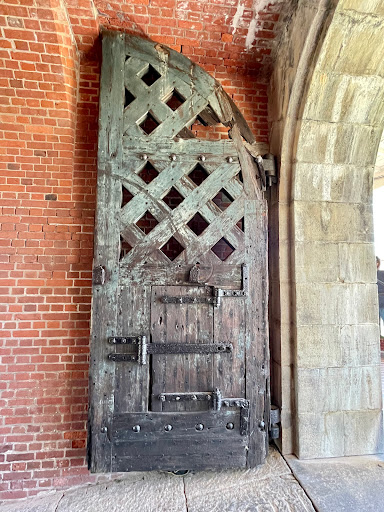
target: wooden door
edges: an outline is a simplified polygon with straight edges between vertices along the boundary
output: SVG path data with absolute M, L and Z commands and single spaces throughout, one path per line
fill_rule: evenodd
M 101 81 L 97 215 L 96 219 L 91 349 L 88 463 L 93 472 L 163 469 L 167 470 L 252 467 L 263 462 L 267 451 L 269 398 L 268 385 L 266 206 L 260 190 L 257 165 L 244 146 L 244 138 L 252 145 L 251 134 L 239 112 L 217 83 L 200 68 L 178 53 L 155 43 L 107 31 L 103 38 L 103 57 Z M 231 139 L 214 141 L 193 138 L 190 128 L 197 118 L 208 125 L 222 123 L 230 128 Z

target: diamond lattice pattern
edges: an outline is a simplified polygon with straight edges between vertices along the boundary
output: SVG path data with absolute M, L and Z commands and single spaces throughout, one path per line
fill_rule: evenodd
M 230 143 L 222 146 L 222 151 L 214 150 L 215 141 L 203 143 L 212 145 L 212 151 L 205 145 L 206 156 L 201 154 L 196 140 L 177 142 L 178 135 L 188 139 L 191 135 L 189 128 L 197 119 L 209 119 L 215 124 L 215 116 L 212 106 L 215 100 L 212 84 L 208 88 L 210 96 L 206 97 L 201 83 L 197 86 L 193 75 L 181 75 L 177 65 L 169 66 L 161 58 L 149 44 L 144 53 L 132 52 L 124 63 L 124 79 L 125 93 L 123 109 L 124 137 L 124 171 L 118 176 L 122 181 L 122 200 L 120 214 L 120 230 L 123 242 L 121 252 L 122 261 L 131 264 L 139 264 L 144 261 L 156 263 L 166 263 L 182 261 L 193 262 L 198 258 L 207 260 L 214 264 L 222 262 L 237 264 L 242 262 L 245 244 L 242 220 L 244 216 L 244 184 L 239 180 L 240 166 L 236 150 Z
M 243 186 L 237 178 L 240 167 L 238 161 L 228 162 L 224 156 L 213 157 L 203 165 L 198 161 L 201 155 L 190 156 L 176 155 L 175 161 L 166 156 L 153 157 L 143 166 L 139 152 L 136 152 L 125 172 L 123 183 L 123 206 L 125 198 L 130 200 L 120 211 L 120 228 L 123 239 L 130 245 L 131 249 L 124 252 L 123 261 L 133 264 L 141 261 L 166 262 L 182 259 L 192 260 L 204 256 L 213 263 L 226 262 L 236 263 L 244 248 L 244 236 L 242 220 L 244 216 L 244 195 Z

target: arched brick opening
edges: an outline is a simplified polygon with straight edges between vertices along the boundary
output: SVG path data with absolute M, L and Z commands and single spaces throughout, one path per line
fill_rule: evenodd
M 288 42 L 282 48 L 271 83 L 272 151 L 281 155 L 279 195 L 271 198 L 272 240 L 276 258 L 272 258 L 272 357 L 273 395 L 282 407 L 282 448 L 284 453 L 293 453 L 302 458 L 325 457 L 376 453 L 382 450 L 382 425 L 376 277 L 372 225 L 372 192 L 373 170 L 384 121 L 384 90 L 383 71 L 384 11 L 380 2 L 357 0 L 341 0 L 337 2 L 300 2 L 289 29 Z

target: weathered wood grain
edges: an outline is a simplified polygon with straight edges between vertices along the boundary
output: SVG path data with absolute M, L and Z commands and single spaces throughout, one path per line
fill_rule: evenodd
M 105 267 L 106 283 L 93 288 L 89 450 L 91 470 L 100 472 L 163 469 L 215 469 L 244 466 L 252 467 L 263 462 L 266 454 L 269 399 L 268 379 L 266 210 L 254 160 L 245 147 L 243 137 L 255 147 L 253 136 L 237 108 L 215 80 L 184 56 L 159 44 L 122 34 L 108 32 L 103 35 L 103 55 L 98 163 L 98 199 L 95 240 L 95 264 Z M 152 343 L 233 343 L 233 352 L 220 354 L 147 354 L 148 364 L 142 365 L 131 361 L 113 362 L 106 357 L 110 352 L 129 353 L 132 349 L 121 344 L 117 347 L 108 343 L 108 336 L 144 336 Z M 212 401 L 160 401 L 159 393 L 209 392 L 221 388 L 223 398 L 248 398 L 250 406 L 250 435 L 239 435 L 244 421 L 239 405 L 212 411 Z M 163 303 L 161 296 L 213 296 L 214 288 L 241 290 L 241 266 L 244 262 L 249 268 L 249 294 L 244 297 L 223 297 L 218 309 L 211 303 Z M 209 126 L 220 122 L 230 127 L 233 140 L 217 141 L 177 138 L 182 131 L 188 135 L 189 126 L 198 116 Z M 173 262 L 160 250 L 172 235 L 185 248 Z M 223 237 L 235 249 L 224 262 L 210 249 Z M 148 211 L 158 223 L 149 233 L 135 225 Z M 208 173 L 199 186 L 188 176 L 198 162 Z M 139 175 L 148 160 L 159 173 L 149 184 Z M 139 127 L 149 112 L 160 124 L 148 135 Z M 173 187 L 185 199 L 175 205 L 162 201 Z M 149 86 L 140 78 L 152 66 L 161 76 Z M 174 90 L 185 100 L 174 111 L 166 103 Z M 203 217 L 198 222 L 206 222 L 202 231 L 197 232 L 189 222 L 197 213 Z M 199 262 L 198 282 L 190 282 L 190 269 Z M 130 245 L 120 261 L 120 237 Z M 217 194 L 226 198 L 225 206 L 212 202 Z M 123 203 L 123 186 L 131 196 Z M 125 87 L 131 93 L 125 106 Z
M 247 467 L 254 467 L 263 462 L 267 454 L 268 444 L 267 426 L 269 419 L 267 415 L 269 396 L 268 382 L 269 370 L 268 325 L 267 307 L 268 301 L 267 260 L 267 208 L 266 201 L 249 200 L 245 205 L 245 229 L 247 233 L 247 239 L 245 259 L 249 269 L 249 288 L 250 292 L 246 300 L 246 336 L 245 340 L 246 358 L 246 397 L 250 402 L 250 426 L 249 449 L 247 460 Z
M 226 298 L 222 300 L 221 308 L 214 308 L 214 329 L 215 341 L 221 339 L 224 343 L 233 343 L 233 352 L 225 357 L 218 357 L 214 354 L 214 366 L 213 370 L 215 386 L 219 388 L 222 392 L 224 397 L 245 397 L 246 374 L 245 361 L 245 335 L 246 325 L 245 298 Z
M 172 342 L 185 343 L 213 343 L 214 339 L 213 330 L 213 307 L 209 304 L 169 304 L 161 302 L 161 296 L 205 296 L 207 290 L 203 287 L 189 287 L 171 286 L 167 287 L 155 286 L 152 289 L 151 318 L 151 327 L 152 339 L 157 342 L 168 343 Z M 162 393 L 210 391 L 214 389 L 212 370 L 213 354 L 185 354 L 181 355 L 154 355 L 152 359 L 152 411 L 194 411 L 208 408 L 210 403 L 163 403 L 157 398 Z M 219 357 L 227 357 L 225 354 Z
M 118 266 L 119 244 L 120 239 L 117 212 L 121 195 L 121 184 L 110 175 L 115 170 L 121 167 L 122 157 L 121 139 L 122 135 L 122 112 L 124 92 L 123 84 L 124 42 L 123 37 L 115 37 L 108 33 L 103 36 L 103 61 L 100 100 L 102 106 L 99 122 L 97 208 L 95 238 L 94 264 L 104 266 L 106 273 L 106 284 L 93 287 L 93 308 L 91 342 L 90 387 L 90 404 L 89 411 L 90 425 L 88 450 L 90 470 L 99 472 L 111 470 L 111 443 L 108 434 L 114 410 L 114 366 L 107 361 L 108 346 L 106 341 L 109 336 L 116 334 L 118 305 L 117 301 L 118 277 L 113 271 Z
M 117 330 L 117 336 L 129 336 L 146 335 L 149 339 L 150 331 L 150 316 L 151 288 L 149 285 L 145 286 L 141 283 L 136 284 L 130 283 L 129 285 L 125 283 L 120 278 Z M 149 405 L 148 401 L 149 393 L 149 374 L 148 367 L 139 365 L 135 363 L 129 363 L 119 364 L 115 366 L 116 377 L 115 380 L 115 402 L 114 415 L 122 413 L 147 411 Z M 109 353 L 115 351 L 121 353 L 128 351 L 127 347 L 121 346 L 115 347 L 110 347 Z

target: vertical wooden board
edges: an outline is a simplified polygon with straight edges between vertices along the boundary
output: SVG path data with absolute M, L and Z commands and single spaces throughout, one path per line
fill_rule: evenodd
M 266 417 L 267 403 L 269 397 L 268 386 L 269 362 L 267 303 L 268 298 L 267 277 L 267 208 L 266 201 L 248 200 L 245 206 L 245 231 L 247 235 L 246 254 L 246 262 L 249 267 L 249 294 L 246 300 L 246 398 L 250 401 L 249 448 L 247 462 L 247 467 L 254 467 L 264 462 L 268 447 L 267 441 L 268 417 Z
M 149 365 L 141 365 L 136 362 L 120 362 L 118 363 L 111 363 L 115 365 L 115 414 L 134 412 L 144 412 L 148 410 L 149 387 Z M 120 298 L 118 306 L 118 325 L 117 330 L 120 337 L 146 335 L 148 340 L 150 333 L 150 311 L 151 287 L 137 284 L 120 286 Z M 124 352 L 127 347 L 123 345 L 115 345 L 110 351 L 115 351 L 120 353 Z
M 106 339 L 116 333 L 117 291 L 118 283 L 119 231 L 117 219 L 121 201 L 121 184 L 112 177 L 113 170 L 121 167 L 122 153 L 122 123 L 124 88 L 123 81 L 124 45 L 121 36 L 108 33 L 103 37 L 103 46 L 100 103 L 98 161 L 97 211 L 96 216 L 94 265 L 101 265 L 105 268 L 106 282 L 102 285 L 93 285 L 93 312 L 92 319 L 89 412 L 89 437 L 88 452 L 89 466 L 92 472 L 110 471 L 111 461 L 110 426 L 114 407 L 114 371 L 107 358 L 109 347 Z
M 231 397 L 235 398 L 245 397 L 245 327 L 246 319 L 244 298 L 223 298 L 220 307 L 214 309 L 214 338 L 216 342 L 233 343 L 233 352 L 229 354 L 214 354 L 214 360 L 213 375 L 214 385 L 220 389 L 224 397 Z
M 189 295 L 197 296 L 206 295 L 206 287 L 157 286 L 153 288 L 151 308 L 151 321 L 152 341 L 165 343 L 170 342 L 195 343 L 213 343 L 213 306 L 209 304 L 163 304 L 159 298 L 166 295 L 172 296 Z M 213 360 L 212 354 L 197 355 L 191 354 L 177 355 L 154 355 L 152 363 L 152 411 L 198 410 L 205 407 L 200 403 L 163 404 L 157 399 L 158 395 L 163 392 L 180 392 L 211 391 L 213 387 L 213 376 L 212 372 Z

